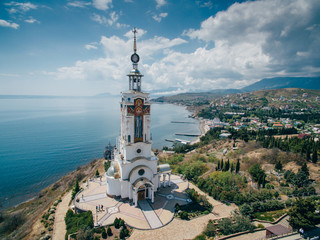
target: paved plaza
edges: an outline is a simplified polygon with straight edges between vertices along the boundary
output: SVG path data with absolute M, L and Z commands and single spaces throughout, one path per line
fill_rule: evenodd
M 139 229 L 154 229 L 159 228 L 169 223 L 174 218 L 174 207 L 177 203 L 181 205 L 187 204 L 191 201 L 185 192 L 189 185 L 189 183 L 181 179 L 178 175 L 171 175 L 171 186 L 161 187 L 159 189 L 155 194 L 154 203 L 146 199 L 138 201 L 138 207 L 136 207 L 129 201 L 123 201 L 106 196 L 107 185 L 104 177 L 88 181 L 83 190 L 76 197 L 75 205 L 77 209 L 85 211 L 91 210 L 94 216 L 94 222 L 95 226 L 105 226 L 113 223 L 115 218 L 120 218 L 124 219 L 126 223 L 132 227 Z

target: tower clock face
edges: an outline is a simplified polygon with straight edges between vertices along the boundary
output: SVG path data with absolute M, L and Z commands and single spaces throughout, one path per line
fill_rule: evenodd
M 132 53 L 131 60 L 134 64 L 135 63 L 139 62 L 139 55 L 135 53 L 133 55 Z

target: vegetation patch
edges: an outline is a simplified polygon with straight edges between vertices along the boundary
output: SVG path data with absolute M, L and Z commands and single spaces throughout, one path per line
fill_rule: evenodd
M 287 211 L 286 209 L 281 209 L 283 210 L 279 210 L 267 212 L 260 212 L 254 213 L 254 218 L 260 220 L 268 221 L 273 222 L 279 218 L 280 217 L 284 215 Z
M 67 233 L 66 231 L 66 238 L 67 238 L 69 234 L 76 233 L 81 229 L 84 233 L 88 232 L 92 232 L 91 231 L 93 227 L 93 221 L 92 212 L 90 211 L 85 212 L 77 214 L 73 213 L 74 212 L 70 209 L 69 209 L 66 214 L 65 219 Z
M 186 192 L 189 196 L 192 201 L 190 204 L 185 205 L 181 206 L 177 204 L 175 208 L 176 212 L 175 216 L 185 220 L 188 220 L 196 217 L 203 214 L 208 214 L 212 211 L 213 207 L 208 201 L 206 197 L 207 196 L 201 195 L 196 191 L 193 189 L 187 189 Z

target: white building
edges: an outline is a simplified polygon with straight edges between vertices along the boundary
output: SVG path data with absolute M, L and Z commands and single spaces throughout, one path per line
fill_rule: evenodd
M 142 92 L 141 85 L 141 81 L 143 76 L 138 69 L 139 56 L 136 52 L 136 31 L 134 28 L 134 52 L 131 57 L 133 68 L 127 76 L 129 77 L 129 91 L 122 92 L 121 107 L 121 134 L 118 138 L 116 147 L 114 151 L 114 158 L 111 162 L 111 167 L 106 171 L 107 195 L 111 197 L 119 197 L 122 199 L 131 199 L 137 207 L 138 200 L 149 199 L 154 203 L 154 193 L 162 186 L 170 186 L 170 182 L 171 170 L 169 164 L 158 165 L 158 159 L 151 150 L 152 140 L 150 129 L 150 109 L 151 105 L 149 97 L 149 93 Z M 159 180 L 162 174 L 162 181 Z M 168 174 L 168 180 L 165 179 Z

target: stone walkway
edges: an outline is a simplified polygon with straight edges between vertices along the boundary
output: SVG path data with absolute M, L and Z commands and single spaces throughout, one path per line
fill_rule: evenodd
M 106 195 L 106 191 L 105 176 L 100 179 L 95 179 L 87 182 L 87 185 L 81 193 L 77 195 L 76 207 L 81 210 L 85 211 L 92 210 L 94 221 L 95 226 L 103 226 L 112 224 L 115 218 L 123 218 L 127 224 L 138 229 L 155 229 L 164 226 L 172 220 L 174 216 L 174 208 L 177 203 L 181 205 L 187 204 L 190 200 L 184 191 L 188 187 L 188 183 L 183 180 L 178 176 L 172 174 L 171 179 L 171 186 L 161 187 L 155 194 L 154 203 L 146 201 L 139 201 L 140 208 L 133 206 L 131 202 L 127 201 L 122 201 L 117 199 L 111 198 Z M 104 208 L 97 211 L 97 206 L 102 205 Z
M 154 211 L 146 199 L 138 201 L 139 206 L 141 209 L 143 213 L 151 228 L 152 229 L 158 228 L 163 226 L 163 225 L 159 218 Z

